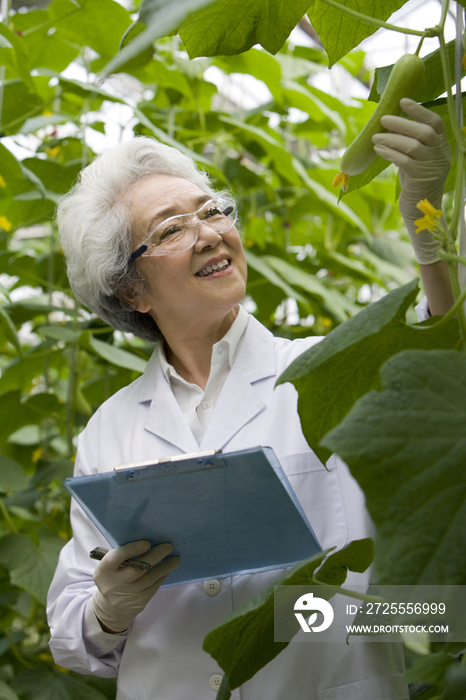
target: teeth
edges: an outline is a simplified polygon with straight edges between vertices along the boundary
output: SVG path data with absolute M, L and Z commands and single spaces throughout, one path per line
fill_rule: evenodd
M 207 276 L 213 272 L 225 269 L 230 263 L 229 259 L 224 259 L 218 263 L 207 266 L 197 273 L 198 276 Z

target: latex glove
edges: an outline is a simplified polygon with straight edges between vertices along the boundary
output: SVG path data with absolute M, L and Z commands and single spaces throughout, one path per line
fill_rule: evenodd
M 165 580 L 166 576 L 180 564 L 180 558 L 174 557 L 160 561 L 172 551 L 172 546 L 168 543 L 159 545 L 148 551 L 151 544 L 147 541 L 136 541 L 109 551 L 99 563 L 95 570 L 94 579 L 98 589 L 93 597 L 94 612 L 103 629 L 110 632 L 121 632 L 127 629 L 138 614 L 143 611 L 146 606 Z M 143 554 L 142 559 L 152 565 L 153 569 L 146 571 L 128 567 L 119 568 L 124 560 L 133 557 L 138 557 Z
M 398 116 L 386 115 L 381 119 L 381 125 L 389 131 L 372 136 L 375 152 L 383 158 L 390 161 L 399 167 L 399 174 L 402 190 L 399 200 L 399 208 L 404 220 L 414 251 L 416 260 L 420 263 L 426 265 L 439 261 L 438 251 L 440 244 L 427 229 L 415 234 L 415 220 L 422 218 L 423 214 L 415 205 L 425 198 L 437 209 L 441 209 L 443 193 L 452 158 L 451 151 L 445 132 L 444 124 L 441 117 L 408 98 L 403 98 L 400 102 L 400 108 L 415 121 Z

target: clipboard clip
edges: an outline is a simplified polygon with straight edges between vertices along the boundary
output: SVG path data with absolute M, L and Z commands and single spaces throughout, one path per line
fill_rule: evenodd
M 131 463 L 114 467 L 114 471 L 116 472 L 129 469 L 133 470 L 135 469 L 162 464 L 167 464 L 189 460 L 193 460 L 198 459 L 202 462 L 206 458 L 221 454 L 222 450 L 218 449 L 219 450 L 210 450 L 193 453 L 170 456 L 166 456 L 141 462 Z M 205 466 L 209 466 L 209 464 L 205 464 Z

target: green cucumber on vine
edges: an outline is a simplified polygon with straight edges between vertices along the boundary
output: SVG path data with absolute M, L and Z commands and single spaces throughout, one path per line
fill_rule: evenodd
M 372 135 L 385 131 L 380 122 L 381 118 L 386 115 L 398 115 L 402 113 L 399 103 L 402 98 L 414 96 L 424 73 L 424 62 L 416 54 L 405 54 L 395 63 L 391 71 L 390 76 L 380 101 L 368 122 L 363 129 L 347 149 L 343 155 L 340 163 L 341 171 L 335 178 L 333 185 L 342 184 L 346 188 L 348 176 L 360 174 L 369 167 L 376 157 L 372 142 Z

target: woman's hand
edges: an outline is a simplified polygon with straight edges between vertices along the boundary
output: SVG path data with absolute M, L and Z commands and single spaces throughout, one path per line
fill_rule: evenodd
M 401 108 L 412 120 L 402 117 L 386 115 L 381 120 L 381 125 L 389 131 L 374 135 L 372 139 L 376 153 L 399 167 L 399 173 L 402 190 L 399 201 L 399 207 L 414 249 L 416 259 L 420 264 L 429 265 L 439 260 L 438 251 L 440 244 L 434 239 L 429 231 L 425 230 L 415 233 L 415 220 L 423 217 L 416 205 L 425 198 L 437 209 L 441 209 L 443 192 L 451 162 L 451 150 L 445 132 L 444 124 L 441 117 L 408 98 L 400 100 Z
M 99 563 L 95 571 L 94 578 L 98 590 L 93 597 L 94 611 L 103 631 L 114 633 L 121 632 L 127 629 L 138 614 L 143 611 L 147 604 L 165 581 L 166 576 L 180 564 L 179 557 L 164 559 L 172 551 L 172 547 L 169 543 L 162 544 L 150 549 L 150 543 L 146 541 L 136 541 L 109 551 Z M 152 570 L 145 571 L 127 566 L 120 568 L 123 561 L 129 558 L 140 556 L 144 554 L 144 560 L 153 566 Z

